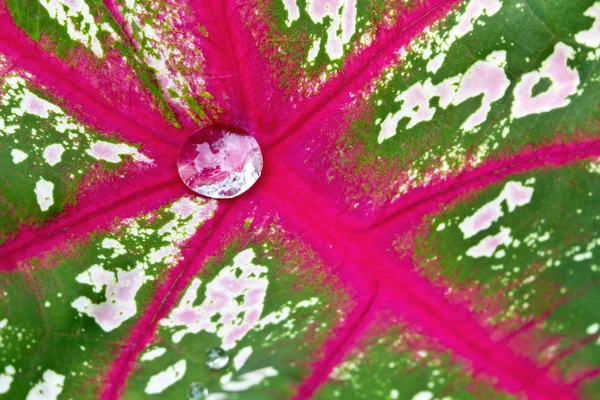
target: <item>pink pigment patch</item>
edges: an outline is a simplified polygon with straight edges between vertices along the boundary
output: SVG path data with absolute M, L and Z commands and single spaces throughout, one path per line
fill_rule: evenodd
M 258 304 L 263 300 L 264 294 L 262 290 L 260 289 L 252 289 L 246 294 L 245 298 L 246 300 L 246 304 L 249 306 L 253 306 Z
M 316 0 L 311 2 L 309 6 L 310 14 L 316 18 L 320 20 L 322 19 L 330 13 L 330 10 L 337 10 L 341 6 L 342 0 Z
M 173 334 L 173 340 L 178 343 L 187 333 L 197 333 L 203 330 L 215 333 L 222 338 L 222 347 L 226 349 L 232 348 L 237 340 L 247 334 L 258 321 L 263 309 L 262 302 L 265 296 L 268 283 L 265 279 L 257 277 L 261 273 L 266 272 L 266 267 L 251 264 L 255 254 L 250 248 L 240 253 L 234 258 L 232 266 L 225 267 L 212 281 L 207 284 L 205 300 L 199 305 L 193 305 L 201 282 L 195 278 L 187 290 L 179 306 L 174 309 L 169 317 L 161 320 L 161 325 L 174 328 L 179 326 L 183 328 Z M 243 272 L 236 278 L 235 272 L 239 268 Z M 247 300 L 252 296 L 252 301 Z
M 211 301 L 210 303 L 206 304 L 206 312 L 214 312 L 219 310 L 225 307 L 230 300 L 229 296 L 225 295 L 223 292 L 211 289 L 207 289 L 207 295 L 210 297 Z
M 508 182 L 505 187 L 503 193 L 506 200 L 509 211 L 513 211 L 516 207 L 525 205 L 530 202 L 533 194 L 533 188 L 525 186 L 518 182 Z
M 108 160 L 113 160 L 111 159 L 119 158 L 119 154 L 116 150 L 111 144 L 104 142 L 96 142 L 91 145 L 90 148 L 91 153 L 97 158 Z
M 55 108 L 52 104 L 44 100 L 29 92 L 26 92 L 21 102 L 20 107 L 23 111 L 31 114 L 36 115 L 42 118 L 49 118 L 49 111 Z
M 510 83 L 503 69 L 489 61 L 478 61 L 468 70 L 462 80 L 453 103 L 457 104 L 461 103 L 467 99 L 484 94 L 481 103 L 481 107 L 466 120 L 461 127 L 466 130 L 470 130 L 484 122 L 491 108 L 491 103 L 495 102 L 503 97 Z
M 119 324 L 118 317 L 118 313 L 116 308 L 110 306 L 110 305 L 104 304 L 100 305 L 89 313 L 91 317 L 95 318 L 98 323 L 103 326 L 106 325 L 110 325 Z
M 512 242 L 510 235 L 510 229 L 506 228 L 502 228 L 499 233 L 493 236 L 489 236 L 483 239 L 480 243 L 475 246 L 470 248 L 466 253 L 469 256 L 474 258 L 485 257 L 491 257 L 497 249 L 501 244 L 508 245 Z
M 529 190 L 525 189 L 521 186 L 513 185 L 507 185 L 507 200 L 508 200 L 514 203 L 522 203 L 529 200 L 531 197 L 531 191 L 528 187 Z
M 479 232 L 490 227 L 492 223 L 502 216 L 501 204 L 505 199 L 510 212 L 514 211 L 516 207 L 522 206 L 530 202 L 534 189 L 523 185 L 519 182 L 513 182 L 511 181 L 506 183 L 504 188 L 497 198 L 483 206 L 471 216 L 468 217 L 458 226 L 463 232 L 465 239 L 473 236 Z
M 222 287 L 229 291 L 229 292 L 238 293 L 242 290 L 247 283 L 245 280 L 240 279 L 236 279 L 232 277 L 224 277 L 220 282 Z
M 100 288 L 103 286 L 110 287 L 115 284 L 115 278 L 112 272 L 97 268 L 93 268 L 93 273 L 91 269 L 90 272 L 92 275 L 92 282 L 96 288 Z
M 61 1 L 59 0 L 59 4 L 61 2 L 67 5 L 71 8 L 72 11 L 76 12 L 80 12 L 82 9 L 85 3 L 81 0 L 63 0 Z
M 260 313 L 257 309 L 253 308 L 248 314 L 246 320 L 246 325 L 250 326 L 251 327 L 255 325 L 258 321 L 260 317 Z
M 515 88 L 514 93 L 515 98 L 512 109 L 512 114 L 513 118 L 520 118 L 528 115 L 542 113 L 566 106 L 570 103 L 568 97 L 576 93 L 580 80 L 578 73 L 567 65 L 567 60 L 572 58 L 575 53 L 573 49 L 563 43 L 559 42 L 555 47 L 554 52 L 549 58 L 544 61 L 539 71 L 535 71 L 525 74 Z M 550 79 L 553 83 L 546 91 L 535 96 L 532 96 L 532 91 L 534 87 L 543 77 Z
M 115 294 L 115 299 L 118 301 L 128 301 L 132 298 L 135 297 L 136 291 L 137 291 L 135 287 L 131 286 L 119 286 L 114 290 Z
M 473 225 L 474 229 L 482 230 L 490 226 L 490 224 L 498 218 L 501 214 L 498 207 L 494 207 L 495 203 L 494 205 L 490 205 L 484 209 L 483 209 L 481 213 L 476 213 Z
M 34 113 L 39 115 L 39 114 L 47 112 L 46 111 L 46 110 L 42 103 L 36 98 L 32 98 L 27 105 L 28 109 Z
M 594 20 L 593 24 L 589 30 L 582 31 L 576 34 L 575 38 L 577 42 L 584 45 L 588 47 L 595 48 L 600 47 L 600 2 L 596 2 L 588 9 L 584 13 L 584 15 L 593 18 Z
M 453 78 L 449 78 L 434 87 L 433 92 L 433 97 L 437 96 L 440 100 L 439 103 L 440 107 L 445 108 L 450 104 L 454 95 L 455 95 L 456 89 Z
M 459 24 L 454 27 L 453 31 L 458 37 L 462 37 L 472 30 L 472 21 L 478 18 L 485 13 L 491 15 L 498 11 L 501 6 L 500 0 L 473 0 L 469 2 L 464 14 L 461 18 Z
M 46 160 L 50 165 L 54 165 L 60 161 L 63 151 L 63 149 L 59 146 L 53 145 L 48 147 L 46 151 L 44 152 L 44 156 Z
M 242 326 L 240 327 L 235 329 L 228 333 L 224 339 L 225 342 L 228 342 L 233 343 L 243 338 L 248 331 L 250 327 Z
M 494 221 L 495 221 L 503 215 L 499 201 L 496 198 L 496 200 L 485 205 L 470 217 L 467 217 L 459 226 L 466 239 L 490 227 Z
M 405 92 L 396 98 L 396 101 L 404 101 L 399 112 L 401 117 L 407 117 L 411 119 L 406 128 L 410 128 L 420 122 L 431 120 L 435 112 L 435 110 L 429 106 L 429 99 L 422 84 L 418 83 L 410 87 L 410 88 Z
M 181 216 L 182 218 L 186 218 L 194 212 L 195 210 L 194 204 L 190 201 L 179 201 L 172 206 L 171 211 L 177 215 Z M 188 199 L 183 199 L 186 200 Z
M 192 309 L 187 309 L 177 312 L 174 311 L 173 316 L 172 318 L 178 322 L 182 324 L 189 324 L 194 323 L 199 320 L 201 319 L 201 313 L 198 312 Z
M 346 0 L 346 4 L 345 4 L 342 16 L 342 22 L 343 32 L 345 33 L 354 31 L 355 27 L 356 15 L 356 0 Z

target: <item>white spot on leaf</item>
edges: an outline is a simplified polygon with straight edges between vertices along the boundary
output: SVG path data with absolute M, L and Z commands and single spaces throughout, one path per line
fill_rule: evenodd
M 403 102 L 400 110 L 393 114 L 389 113 L 381 125 L 381 129 L 378 138 L 378 142 L 380 143 L 396 134 L 399 121 L 404 118 L 410 118 L 406 128 L 409 129 L 421 122 L 431 120 L 435 113 L 435 108 L 430 107 L 430 100 L 439 96 L 439 103 L 440 107 L 445 108 L 452 102 L 460 77 L 456 76 L 445 80 L 437 85 L 433 85 L 430 78 L 422 84 L 418 82 L 413 85 L 405 91 L 399 94 L 395 99 L 396 102 Z
M 3 394 L 8 392 L 9 391 L 14 378 L 13 379 L 13 375 L 17 372 L 13 366 L 9 365 L 9 366 L 5 367 L 5 370 L 3 374 L 0 374 L 0 394 Z
M 432 400 L 434 396 L 432 392 L 426 391 L 422 391 L 413 396 L 412 400 Z
M 89 285 L 93 287 L 94 292 L 100 293 L 103 287 L 107 288 L 105 292 L 106 301 L 97 304 L 92 302 L 89 298 L 82 296 L 73 301 L 72 306 L 80 312 L 94 318 L 103 330 L 107 332 L 114 330 L 118 327 L 125 321 L 135 315 L 137 309 L 135 299 L 137 292 L 148 278 L 145 275 L 143 268 L 139 266 L 129 271 L 125 271 L 121 269 L 117 269 L 117 273 L 105 270 L 99 265 L 94 265 L 86 271 L 80 274 L 76 278 L 77 282 Z
M 121 143 L 117 144 L 102 141 L 98 141 L 91 144 L 90 149 L 86 150 L 89 155 L 99 160 L 103 160 L 108 162 L 117 163 L 121 161 L 121 155 L 131 155 L 135 161 L 138 161 L 148 163 L 152 161 L 149 158 L 139 153 L 137 149 L 131 146 Z
M 260 275 L 267 273 L 267 268 L 251 263 L 255 256 L 252 248 L 243 251 L 234 257 L 233 264 L 222 269 L 219 273 L 206 287 L 206 298 L 200 306 L 193 306 L 201 283 L 200 279 L 194 278 L 179 304 L 168 316 L 159 323 L 164 326 L 173 327 L 183 326 L 184 328 L 174 333 L 172 339 L 177 344 L 187 333 L 197 333 L 203 330 L 209 332 L 216 333 L 222 340 L 222 347 L 226 350 L 233 348 L 238 340 L 242 338 L 257 324 L 263 309 L 268 282 L 267 278 Z M 235 299 L 242 297 L 239 302 Z
M 446 56 L 445 53 L 440 53 L 435 57 L 427 63 L 426 70 L 431 73 L 436 73 L 441 67 L 442 66 Z
M 289 27 L 290 26 L 292 22 L 296 20 L 300 17 L 300 13 L 296 0 L 282 0 L 283 2 L 284 7 L 288 13 L 288 17 L 286 23 Z
M 588 47 L 595 48 L 600 47 L 600 2 L 596 2 L 589 8 L 584 12 L 584 15 L 590 17 L 594 18 L 593 24 L 588 30 L 580 32 L 575 35 L 575 40 L 579 43 L 584 45 Z
M 45 119 L 49 117 L 49 112 L 51 111 L 58 114 L 62 114 L 62 110 L 56 106 L 49 102 L 39 97 L 28 90 L 24 88 L 23 92 L 24 92 L 19 108 L 12 110 L 14 114 L 22 116 L 26 113 L 34 115 Z
M 589 335 L 593 335 L 599 332 L 600 330 L 600 325 L 599 323 L 595 323 L 591 325 L 586 329 L 586 333 Z
M 182 379 L 186 371 L 186 360 L 181 360 L 176 363 L 165 370 L 151 377 L 146 385 L 145 392 L 149 394 L 157 394 L 162 392 L 166 389 L 174 384 L 178 381 Z
M 502 3 L 498 0 L 474 0 L 469 2 L 465 10 L 464 14 L 462 14 L 456 26 L 452 30 L 450 36 L 453 43 L 457 38 L 461 38 L 473 30 L 473 22 L 478 19 L 483 15 L 492 16 L 500 10 Z
M 525 205 L 530 202 L 533 192 L 533 188 L 523 185 L 519 182 L 513 182 L 511 181 L 506 183 L 505 187 L 497 198 L 484 205 L 472 215 L 465 218 L 459 227 L 463 233 L 465 239 L 471 237 L 488 228 L 503 215 L 501 207 L 501 202 L 506 201 L 509 212 L 515 211 L 516 207 Z
M 46 370 L 43 375 L 43 380 L 35 385 L 29 392 L 25 400 L 56 400 L 62 391 L 64 383 L 65 376 L 57 373 L 52 370 Z
M 222 387 L 226 391 L 236 392 L 240 391 L 244 391 L 252 387 L 261 383 L 265 379 L 269 377 L 273 377 L 278 375 L 278 371 L 271 367 L 264 368 L 246 373 L 238 377 L 236 381 L 231 381 L 223 383 Z
M 567 65 L 567 61 L 573 58 L 575 52 L 571 47 L 559 42 L 555 47 L 553 54 L 543 62 L 539 71 L 534 71 L 524 74 L 514 90 L 514 101 L 511 116 L 514 118 L 521 118 L 528 115 L 543 113 L 548 112 L 555 109 L 564 107 L 571 103 L 568 97 L 575 94 L 580 81 L 577 71 L 571 68 Z M 547 78 L 551 80 L 551 86 L 545 91 L 534 96 L 532 94 L 533 87 L 543 78 Z
M 437 108 L 430 106 L 430 102 L 434 97 L 439 97 L 439 108 L 446 109 L 450 104 L 458 105 L 469 99 L 483 94 L 481 107 L 466 119 L 461 128 L 466 131 L 472 130 L 486 120 L 492 103 L 502 98 L 510 84 L 504 71 L 506 60 L 506 51 L 496 51 L 489 54 L 486 60 L 474 63 L 466 72 L 447 79 L 437 85 L 433 85 L 430 78 L 422 82 L 417 82 L 396 97 L 394 102 L 401 102 L 401 109 L 395 113 L 389 113 L 382 123 L 378 139 L 379 143 L 394 136 L 397 131 L 399 122 L 404 118 L 410 119 L 405 129 L 410 129 L 422 122 L 432 120 Z
M 90 11 L 89 7 L 84 0 L 39 0 L 40 4 L 46 9 L 50 17 L 58 21 L 58 23 L 66 28 L 68 34 L 72 39 L 81 43 L 92 50 L 97 57 L 102 57 L 103 53 L 101 45 L 97 36 L 99 30 Z
M 111 258 L 115 258 L 121 255 L 123 255 L 127 253 L 125 246 L 123 246 L 120 242 L 115 239 L 109 238 L 105 238 L 102 242 L 102 248 L 107 249 L 113 249 L 114 251 L 112 255 L 111 254 Z
M 508 246 L 512 243 L 512 239 L 510 235 L 511 230 L 508 228 L 502 228 L 498 234 L 492 236 L 488 236 L 480 241 L 477 245 L 467 250 L 466 254 L 471 257 L 475 258 L 484 257 L 491 257 L 499 246 L 502 245 Z
M 17 149 L 13 149 L 11 152 L 13 163 L 17 164 L 25 160 L 28 156 L 25 152 L 22 151 Z
M 247 360 L 251 355 L 253 351 L 251 346 L 247 346 L 243 348 L 242 348 L 234 358 L 233 362 L 235 370 L 237 370 L 241 369 Z
M 166 349 L 162 347 L 157 347 L 146 352 L 140 357 L 141 361 L 149 361 L 159 357 L 163 355 L 166 351 Z
M 470 98 L 483 94 L 480 108 L 471 115 L 468 118 L 461 126 L 462 129 L 468 131 L 472 130 L 486 120 L 492 103 L 502 98 L 510 84 L 504 71 L 506 56 L 506 51 L 497 51 L 490 54 L 485 61 L 478 61 L 464 74 L 457 92 L 453 100 L 453 104 L 457 105 L 465 101 Z
M 54 184 L 41 178 L 37 182 L 34 191 L 37 197 L 37 201 L 42 211 L 47 211 L 54 203 L 53 194 Z
M 308 53 L 307 62 L 312 63 L 316 58 L 319 52 L 321 40 L 321 38 L 317 38 L 313 43 L 313 44 Z
M 46 162 L 51 166 L 55 165 L 61 161 L 61 157 L 65 150 L 61 144 L 53 144 L 46 147 L 44 151 L 43 156 Z
M 323 23 L 326 17 L 329 17 L 330 24 L 327 30 L 327 41 L 325 47 L 327 53 L 330 59 L 335 60 L 343 56 L 343 45 L 348 43 L 355 32 L 356 26 L 356 0 L 315 0 L 307 4 L 307 12 L 314 23 Z

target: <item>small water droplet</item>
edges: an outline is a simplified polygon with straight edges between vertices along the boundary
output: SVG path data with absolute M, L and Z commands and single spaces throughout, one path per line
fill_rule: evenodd
M 205 386 L 198 382 L 194 382 L 192 383 L 191 383 L 188 389 L 188 398 L 191 400 L 200 400 L 205 399 L 208 395 L 208 390 Z
M 227 365 L 229 361 L 229 357 L 226 351 L 219 347 L 213 347 L 207 351 L 208 360 L 206 363 L 207 366 L 212 369 L 222 369 Z
M 219 199 L 236 197 L 250 188 L 259 179 L 263 166 L 262 153 L 256 140 L 243 129 L 231 125 L 221 124 L 215 124 L 203 128 L 186 139 L 179 150 L 177 161 L 179 174 L 184 183 L 193 191 L 204 196 Z

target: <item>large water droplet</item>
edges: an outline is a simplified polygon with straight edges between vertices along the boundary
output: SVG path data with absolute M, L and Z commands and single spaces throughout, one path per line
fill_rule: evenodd
M 212 369 L 221 369 L 225 367 L 229 361 L 229 357 L 226 351 L 219 347 L 213 347 L 207 351 L 208 360 L 206 363 L 207 366 Z
M 191 400 L 200 400 L 205 399 L 208 395 L 208 390 L 205 386 L 200 383 L 196 382 L 192 382 L 188 388 L 188 398 Z
M 250 188 L 258 179 L 262 171 L 263 165 L 262 156 L 258 142 L 243 129 L 231 125 L 221 124 L 215 124 L 203 128 L 186 139 L 179 150 L 177 162 L 180 176 L 184 183 L 192 190 L 199 194 L 209 197 L 219 199 L 236 197 Z

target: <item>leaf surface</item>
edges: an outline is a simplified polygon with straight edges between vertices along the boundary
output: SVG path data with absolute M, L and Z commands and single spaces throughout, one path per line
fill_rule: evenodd
M 600 2 L 589 0 L 395 0 L 255 0 L 247 1 L 103 0 L 4 0 L 0 5 L 0 305 L 0 394 L 12 398 L 184 398 L 195 383 L 207 387 L 209 399 L 413 399 L 596 398 L 600 392 L 599 221 Z M 217 202 L 193 195 L 180 180 L 175 163 L 179 145 L 194 131 L 213 122 L 231 123 L 249 131 L 261 146 L 265 163 L 260 181 L 241 197 Z M 208 349 L 223 347 L 230 361 L 217 371 L 206 366 Z

